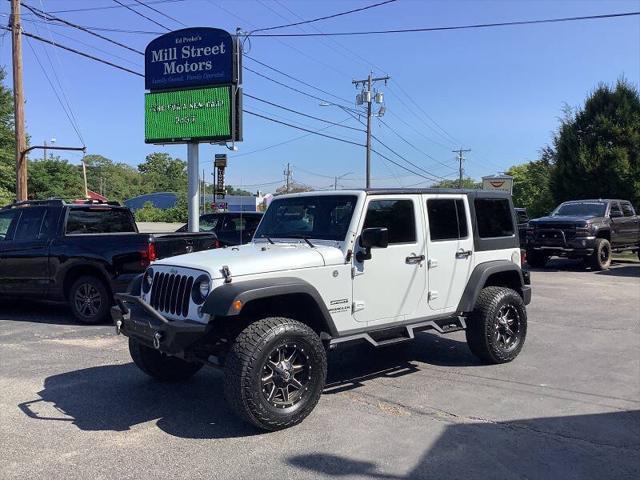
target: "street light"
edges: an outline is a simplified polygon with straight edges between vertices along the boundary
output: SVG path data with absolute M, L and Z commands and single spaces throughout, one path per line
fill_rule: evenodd
M 48 145 L 46 140 L 44 140 L 43 156 L 43 160 L 46 160 L 47 156 L 47 147 Z M 50 144 L 52 145 L 56 143 L 56 138 L 54 137 L 50 139 Z

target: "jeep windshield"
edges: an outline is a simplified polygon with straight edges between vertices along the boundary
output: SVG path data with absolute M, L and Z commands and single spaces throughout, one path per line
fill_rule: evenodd
M 344 241 L 349 227 L 357 199 L 356 195 L 319 195 L 317 196 L 303 196 L 278 199 L 274 199 L 267 210 L 255 234 L 254 239 L 316 239 L 338 241 Z
M 604 217 L 606 209 L 606 202 L 572 202 L 561 204 L 552 214 L 552 216 L 568 216 L 591 217 Z

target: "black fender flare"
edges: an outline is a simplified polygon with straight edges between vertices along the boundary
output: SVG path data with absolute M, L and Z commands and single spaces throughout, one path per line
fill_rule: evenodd
M 300 294 L 307 295 L 317 306 L 323 320 L 324 326 L 331 336 L 337 336 L 337 330 L 326 305 L 316 288 L 304 280 L 297 278 L 278 278 L 260 279 L 227 283 L 212 290 L 202 307 L 202 311 L 214 317 L 230 317 L 240 315 L 242 307 L 238 310 L 235 306 L 236 302 L 241 301 L 241 307 L 253 300 L 293 294 Z
M 477 299 L 487 280 L 492 275 L 498 273 L 514 271 L 518 274 L 519 282 L 519 292 L 523 297 L 526 305 L 530 300 L 530 287 L 525 285 L 523 274 L 521 269 L 511 261 L 505 260 L 495 260 L 478 264 L 474 269 L 470 276 L 458 306 L 458 312 L 470 312 L 474 310 Z

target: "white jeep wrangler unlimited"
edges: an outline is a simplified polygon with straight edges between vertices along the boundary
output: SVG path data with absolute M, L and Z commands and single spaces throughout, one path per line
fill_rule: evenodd
M 183 255 L 157 261 L 131 285 L 127 294 L 116 294 L 117 305 L 111 309 L 117 331 L 129 337 L 130 356 L 140 369 L 158 380 L 175 381 L 191 378 L 204 364 L 225 368 L 225 398 L 242 418 L 261 428 L 273 431 L 300 423 L 316 405 L 323 390 L 327 369 L 326 350 L 344 341 L 363 340 L 377 347 L 412 339 L 416 331 L 431 329 L 441 334 L 464 329 L 471 352 L 488 364 L 512 361 L 523 347 L 527 329 L 526 305 L 531 297 L 528 272 L 522 270 L 516 218 L 510 196 L 498 192 L 447 190 L 402 190 L 315 192 L 276 197 L 264 215 L 251 244 Z

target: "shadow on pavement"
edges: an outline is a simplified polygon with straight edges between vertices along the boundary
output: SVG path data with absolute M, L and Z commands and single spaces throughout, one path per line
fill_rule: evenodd
M 456 341 L 449 337 L 426 333 L 418 333 L 414 341 L 378 349 L 374 348 L 366 343 L 347 346 L 341 346 L 329 353 L 329 365 L 327 383 L 325 394 L 331 394 L 351 390 L 362 386 L 364 382 L 378 378 L 396 378 L 419 371 L 417 362 L 438 366 L 463 367 L 474 367 L 483 365 L 470 351 L 465 341 Z
M 506 422 L 457 424 L 449 425 L 435 443 L 405 475 L 386 473 L 381 461 L 378 465 L 375 458 L 364 461 L 341 456 L 316 453 L 292 456 L 287 461 L 290 465 L 328 477 L 358 476 L 383 479 L 435 479 L 456 478 L 468 480 L 482 480 L 499 478 L 562 479 L 589 479 L 600 480 L 606 478 L 625 479 L 640 478 L 640 410 L 622 412 L 516 420 Z M 420 450 L 420 444 L 417 440 L 413 445 Z
M 527 266 L 527 269 L 533 272 L 545 272 L 549 273 L 560 272 L 583 272 L 589 274 L 602 274 L 614 276 L 633 277 L 640 276 L 640 264 L 638 261 L 623 259 L 612 259 L 610 270 L 602 271 L 596 271 L 579 259 L 553 258 L 548 261 L 546 266 L 542 268 L 538 268 Z
M 67 306 L 61 303 L 45 302 L 39 302 L 32 300 L 18 299 L 20 300 L 0 300 L 0 320 L 49 324 L 56 325 L 80 325 L 77 321 Z
M 141 372 L 132 362 L 128 364 L 101 366 L 73 371 L 45 378 L 44 389 L 37 393 L 39 398 L 18 406 L 29 417 L 51 421 L 69 421 L 82 430 L 94 431 L 99 430 L 126 431 L 135 425 L 157 419 L 157 426 L 167 433 L 178 437 L 203 439 L 240 437 L 258 434 L 257 430 L 239 420 L 226 405 L 222 393 L 222 379 L 220 373 L 204 370 L 185 383 L 161 383 L 153 380 Z M 48 415 L 41 412 L 52 412 L 57 415 Z

